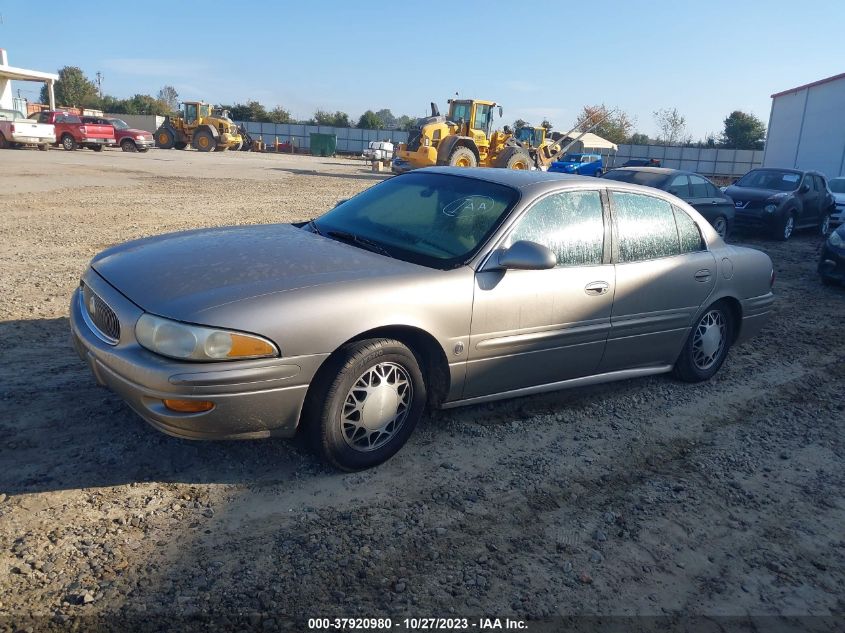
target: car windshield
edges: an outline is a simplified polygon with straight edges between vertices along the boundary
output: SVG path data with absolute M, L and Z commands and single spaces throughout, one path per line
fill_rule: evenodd
M 412 173 L 389 179 L 342 203 L 315 221 L 313 225 L 321 234 L 351 242 L 357 241 L 365 249 L 369 243 L 393 257 L 436 268 L 454 268 L 467 262 L 480 248 L 504 219 L 518 199 L 518 192 L 512 188 L 474 178 L 433 173 Z
M 109 122 L 114 128 L 123 130 L 124 129 L 129 129 L 128 125 L 125 121 L 118 119 L 108 119 Z
M 603 178 L 657 188 L 661 188 L 667 177 L 665 174 L 646 171 L 641 171 L 633 169 L 619 169 L 617 170 L 612 170 L 604 174 Z
M 835 178 L 829 181 L 829 188 L 832 192 L 837 193 L 845 193 L 845 178 Z
M 735 183 L 735 186 L 740 187 L 756 188 L 783 191 L 792 191 L 798 188 L 801 178 L 800 173 L 791 171 L 770 169 L 761 169 L 759 170 L 752 170 Z

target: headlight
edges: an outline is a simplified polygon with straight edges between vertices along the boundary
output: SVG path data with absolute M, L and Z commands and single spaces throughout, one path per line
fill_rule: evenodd
M 138 140 L 144 140 L 145 138 L 145 136 L 143 135 L 137 135 L 135 138 Z
M 428 148 L 431 144 L 431 139 L 427 137 L 424 137 L 423 141 L 423 145 Z
M 837 229 L 837 231 L 832 232 L 829 238 L 829 242 L 831 246 L 838 247 L 842 246 L 845 242 Z
M 778 206 L 779 205 L 773 204 L 769 204 L 764 207 L 764 210 L 768 213 L 773 213 L 777 210 Z
M 274 357 L 279 355 L 277 348 L 270 341 L 254 335 L 185 324 L 144 313 L 139 319 L 135 327 L 136 338 L 141 345 L 151 351 L 164 356 L 179 359 L 209 361 Z

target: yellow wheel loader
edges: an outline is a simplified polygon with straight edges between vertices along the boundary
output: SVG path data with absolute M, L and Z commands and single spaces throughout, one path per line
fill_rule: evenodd
M 154 135 L 156 146 L 162 149 L 186 149 L 189 145 L 202 152 L 233 150 L 241 149 L 244 140 L 226 110 L 213 109 L 211 105 L 201 102 L 184 102 L 178 116 L 172 117 L 168 116 Z

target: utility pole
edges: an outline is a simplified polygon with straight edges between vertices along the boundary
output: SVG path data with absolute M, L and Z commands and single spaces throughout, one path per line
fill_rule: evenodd
M 96 80 L 98 89 L 98 93 L 101 100 L 103 96 L 102 87 L 102 81 L 104 77 L 100 71 L 96 71 Z

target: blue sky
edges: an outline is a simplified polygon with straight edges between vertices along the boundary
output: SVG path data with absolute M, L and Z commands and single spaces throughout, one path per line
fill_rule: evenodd
M 433 99 L 444 109 L 446 99 L 455 94 L 495 100 L 504 106 L 504 124 L 520 118 L 536 123 L 546 116 L 559 128 L 569 128 L 584 104 L 602 103 L 621 107 L 637 120 L 636 130 L 655 136 L 653 110 L 674 106 L 687 118 L 687 132 L 697 139 L 721 131 L 723 118 L 735 108 L 769 119 L 770 94 L 845 71 L 845 2 L 763 0 L 644 2 L 613 0 L 567 2 L 429 1 L 359 2 L 216 2 L 21 2 L 0 1 L 0 46 L 7 49 L 11 65 L 50 71 L 65 65 L 78 65 L 91 77 L 102 71 L 104 92 L 120 97 L 156 92 L 163 84 L 174 84 L 182 98 L 222 103 L 257 99 L 269 107 L 282 104 L 298 118 L 308 118 L 316 108 L 345 111 L 356 118 L 366 109 L 390 108 L 396 114 L 422 115 Z M 19 83 L 26 97 L 37 101 L 38 85 Z

